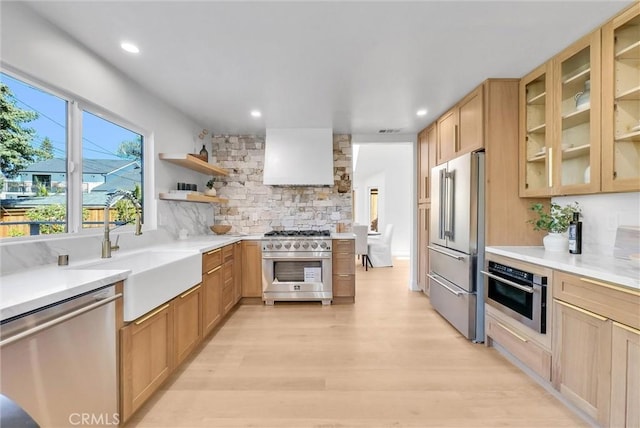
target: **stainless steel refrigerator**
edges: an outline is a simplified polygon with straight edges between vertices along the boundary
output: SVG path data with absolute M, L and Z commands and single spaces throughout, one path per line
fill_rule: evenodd
M 429 260 L 430 301 L 433 307 L 468 339 L 478 342 L 484 342 L 484 303 L 483 282 L 479 272 L 484 263 L 484 152 L 466 154 L 433 168 L 431 172 L 431 206 Z

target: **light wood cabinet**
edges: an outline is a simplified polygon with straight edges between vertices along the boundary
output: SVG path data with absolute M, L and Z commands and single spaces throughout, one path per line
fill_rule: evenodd
M 234 276 L 235 267 L 234 266 L 234 245 L 228 245 L 222 248 L 223 265 L 222 268 L 222 279 L 223 283 L 222 290 L 222 296 L 223 316 L 225 316 L 233 307 L 235 303 L 234 298 L 235 291 Z
M 175 362 L 176 366 L 180 365 L 198 345 L 202 339 L 202 319 L 201 315 L 202 303 L 202 288 L 200 284 L 183 293 L 173 300 L 174 310 L 174 336 Z
M 417 281 L 419 289 L 423 291 L 427 295 L 429 295 L 429 282 L 426 274 L 429 272 L 429 252 L 427 247 L 430 241 L 429 229 L 430 223 L 430 204 L 424 204 L 418 206 L 418 249 L 417 253 L 418 259 L 418 277 Z
M 332 265 L 333 273 L 332 277 L 333 295 L 333 303 L 353 303 L 355 300 L 355 239 L 335 239 L 331 242 L 333 247 L 332 254 Z
M 483 113 L 484 109 L 483 100 L 483 85 L 480 85 L 465 97 L 454 107 L 443 115 L 437 122 L 437 148 L 436 153 L 438 165 L 466 153 L 484 148 L 483 121 Z
M 241 251 L 242 249 L 242 298 L 262 298 L 262 260 L 261 245 L 260 241 L 243 241 Z
M 436 124 L 432 124 L 430 127 L 426 128 L 418 134 L 418 204 L 428 203 L 430 200 L 430 170 L 436 163 L 435 154 L 437 143 L 437 128 Z
M 609 427 L 640 427 L 640 330 L 634 329 L 625 325 L 614 322 L 612 329 L 612 351 L 611 374 L 612 381 L 611 390 L 610 419 Z
M 241 241 L 234 243 L 234 273 L 234 304 L 237 304 L 241 300 L 242 296 L 242 245 Z
M 120 355 L 121 365 L 120 369 L 121 401 L 120 409 L 122 421 L 126 421 L 158 388 L 170 375 L 174 366 L 173 330 L 174 326 L 173 315 L 173 305 L 167 303 L 123 327 L 120 331 L 121 339 Z
M 203 255 L 203 264 L 208 270 L 203 270 L 202 285 L 202 316 L 203 336 L 207 336 L 218 324 L 221 320 L 223 315 L 222 296 L 222 273 L 221 248 L 210 252 Z
M 602 27 L 602 191 L 640 191 L 640 3 L 636 3 Z
M 552 377 L 553 385 L 571 402 L 602 425 L 608 424 L 609 412 L 611 377 L 609 371 L 611 364 L 611 321 L 604 317 L 571 304 L 558 300 L 554 300 L 554 309 L 555 317 L 554 322 L 553 373 Z

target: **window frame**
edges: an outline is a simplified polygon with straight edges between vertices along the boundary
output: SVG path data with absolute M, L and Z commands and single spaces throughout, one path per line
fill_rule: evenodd
M 154 189 L 153 172 L 153 149 L 154 133 L 144 129 L 119 115 L 80 96 L 61 89 L 35 78 L 3 63 L 0 72 L 31 86 L 64 100 L 67 106 L 66 119 L 66 150 L 67 172 L 66 207 L 67 213 L 65 233 L 16 237 L 7 237 L 0 240 L 0 244 L 7 242 L 22 242 L 46 240 L 84 236 L 101 235 L 104 231 L 100 228 L 83 228 L 82 220 L 83 196 L 83 188 L 82 184 L 83 172 L 82 112 L 85 111 L 129 130 L 142 136 L 143 141 L 142 156 L 142 204 L 146 230 L 155 229 L 157 225 L 155 204 L 149 203 L 154 200 L 153 193 Z M 136 227 L 132 225 L 119 226 L 119 231 L 133 233 Z

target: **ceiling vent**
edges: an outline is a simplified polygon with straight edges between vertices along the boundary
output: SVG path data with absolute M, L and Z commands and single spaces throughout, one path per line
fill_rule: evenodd
M 400 129 L 381 129 L 377 132 L 380 134 L 386 134 L 399 133 L 400 131 Z

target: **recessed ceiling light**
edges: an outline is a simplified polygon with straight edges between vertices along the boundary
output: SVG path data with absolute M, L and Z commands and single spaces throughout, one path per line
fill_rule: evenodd
M 425 116 L 427 113 L 427 109 L 420 109 L 416 112 L 417 116 Z
M 250 114 L 251 114 L 252 117 L 257 118 L 261 117 L 262 114 L 261 113 L 259 110 L 252 110 Z
M 139 48 L 135 45 L 129 42 L 122 42 L 120 46 L 124 50 L 131 53 L 136 53 L 136 54 L 140 52 Z

